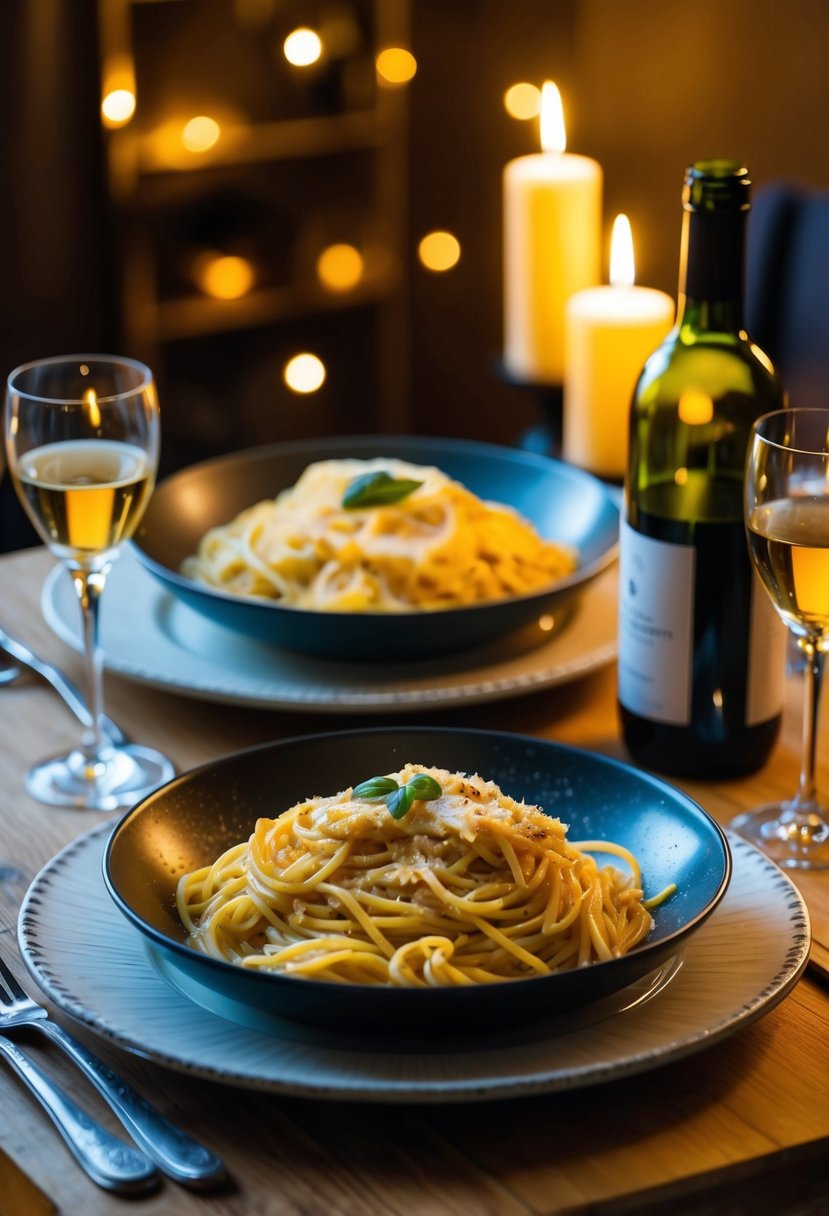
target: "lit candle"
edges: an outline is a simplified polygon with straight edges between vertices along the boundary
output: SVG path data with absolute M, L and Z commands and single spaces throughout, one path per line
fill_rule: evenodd
M 674 321 L 674 301 L 665 292 L 635 286 L 632 235 L 627 217 L 621 215 L 615 221 L 611 248 L 610 285 L 595 287 L 574 294 L 567 303 L 565 323 L 566 360 L 563 401 L 563 458 L 606 478 L 623 477 L 627 462 L 629 412 L 633 391 L 645 361 L 669 331 Z
M 503 170 L 504 258 L 504 365 L 509 376 L 528 383 L 561 384 L 564 370 L 564 310 L 567 299 L 574 292 L 600 282 L 602 170 L 596 161 L 587 157 L 565 153 L 566 139 L 560 94 L 554 83 L 547 81 L 542 88 L 540 129 L 542 152 L 512 159 Z

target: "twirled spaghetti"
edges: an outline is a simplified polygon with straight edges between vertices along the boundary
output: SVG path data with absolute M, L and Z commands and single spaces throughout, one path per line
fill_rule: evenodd
M 197 553 L 184 560 L 181 572 L 195 580 L 231 594 L 274 599 L 284 606 L 330 611 L 400 611 L 442 609 L 539 591 L 575 569 L 578 555 L 568 547 L 541 538 L 531 523 L 509 506 L 484 501 L 438 469 L 383 457 L 367 461 L 348 459 L 323 461 L 308 466 L 295 485 L 275 497 L 248 508 L 227 524 L 211 529 L 201 540 Z M 394 503 L 356 507 L 343 506 L 345 492 L 355 479 L 373 473 L 420 482 L 416 489 Z
M 570 843 L 559 820 L 504 794 L 497 785 L 481 778 L 410 764 L 394 776 L 402 785 L 419 772 L 433 777 L 442 788 L 439 799 L 415 802 L 400 821 L 393 818 L 383 803 L 352 797 L 352 790 L 301 802 L 275 819 L 259 819 L 251 838 L 227 850 L 214 864 L 183 876 L 177 888 L 178 910 L 192 948 L 244 967 L 326 981 L 407 986 L 437 986 L 521 979 L 624 955 L 646 937 L 653 924 L 649 909 L 666 894 L 644 902 L 638 863 L 626 848 L 604 841 Z M 612 865 L 600 867 L 588 851 L 609 853 L 626 862 L 627 873 Z

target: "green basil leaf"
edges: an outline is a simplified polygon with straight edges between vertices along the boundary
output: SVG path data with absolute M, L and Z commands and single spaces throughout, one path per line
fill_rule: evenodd
M 359 799 L 379 799 L 391 794 L 399 788 L 398 783 L 393 777 L 376 776 L 361 783 L 352 789 L 352 797 Z
M 387 796 L 386 803 L 389 811 L 393 818 L 400 819 L 407 813 L 415 799 L 415 794 L 409 783 L 408 785 L 399 788 Z
M 409 780 L 405 788 L 413 790 L 415 799 L 420 800 L 433 800 L 439 798 L 442 794 L 442 789 L 439 783 L 431 777 L 426 774 L 417 774 Z
M 395 479 L 387 472 L 381 470 L 361 475 L 353 479 L 346 488 L 342 500 L 342 506 L 346 508 L 358 508 L 390 504 L 400 501 L 421 485 L 422 481 L 401 478 Z

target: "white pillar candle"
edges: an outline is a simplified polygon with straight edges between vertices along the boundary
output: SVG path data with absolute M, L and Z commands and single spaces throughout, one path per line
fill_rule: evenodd
M 633 392 L 643 365 L 672 327 L 675 313 L 674 301 L 667 293 L 634 285 L 633 253 L 629 222 L 621 215 L 615 222 L 611 259 L 611 285 L 591 288 L 574 294 L 566 304 L 565 339 L 566 360 L 563 399 L 563 455 L 565 460 L 607 478 L 623 478 L 627 464 L 629 413 Z
M 542 89 L 541 116 L 541 153 L 519 157 L 507 163 L 503 173 L 504 337 L 503 361 L 507 374 L 527 383 L 562 384 L 564 368 L 564 312 L 567 299 L 576 291 L 600 283 L 602 173 L 600 165 L 592 158 L 565 153 L 566 139 L 560 95 L 555 85 L 546 81 Z

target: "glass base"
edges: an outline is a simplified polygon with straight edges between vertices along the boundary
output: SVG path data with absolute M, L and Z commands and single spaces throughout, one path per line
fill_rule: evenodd
M 829 870 L 829 810 L 819 805 L 803 806 L 790 801 L 765 805 L 737 816 L 729 823 L 728 827 L 759 848 L 781 867 L 806 870 Z
M 92 760 L 79 748 L 66 755 L 47 760 L 33 767 L 26 776 L 26 789 L 35 800 L 49 805 L 108 811 L 131 807 L 155 789 L 170 780 L 176 774 L 173 763 L 159 751 L 130 743 L 120 747 L 108 747 L 97 760 Z

